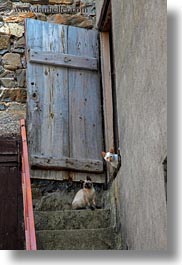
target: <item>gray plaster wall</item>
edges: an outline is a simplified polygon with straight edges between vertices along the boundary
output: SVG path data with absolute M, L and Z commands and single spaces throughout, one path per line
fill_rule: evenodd
M 115 194 L 119 211 L 121 224 L 121 231 L 128 249 L 142 250 L 165 249 L 167 246 L 167 220 L 163 165 L 162 164 L 167 154 L 167 52 L 166 29 L 167 7 L 166 0 L 142 0 L 138 1 L 128 0 L 114 0 L 112 7 L 113 23 L 113 37 L 115 56 L 116 80 L 117 100 L 120 144 L 122 156 L 122 166 L 114 184 Z
M 104 0 L 96 0 L 96 26 L 98 24 L 101 12 L 103 6 Z
M 111 200 L 113 211 L 116 217 L 118 229 L 121 233 L 126 249 L 133 250 L 158 250 L 167 248 L 167 220 L 166 199 L 165 195 L 163 162 L 167 154 L 167 64 L 166 29 L 167 7 L 166 0 L 157 0 L 153 1 L 149 0 L 114 0 L 112 3 L 113 37 L 116 80 L 117 102 L 119 131 L 122 165 L 118 174 L 110 190 Z

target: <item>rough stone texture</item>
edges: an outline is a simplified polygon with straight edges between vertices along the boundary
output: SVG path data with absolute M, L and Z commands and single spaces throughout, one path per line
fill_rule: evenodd
M 14 42 L 14 48 L 24 48 L 25 46 L 25 39 L 26 38 L 22 37 L 20 38 Z
M 5 70 L 2 66 L 2 71 L 0 71 L 0 77 L 3 78 L 13 78 L 13 80 L 15 76 L 15 72 L 13 71 Z
M 4 103 L 0 103 L 0 111 L 4 111 L 8 108 L 7 107 Z
M 16 86 L 16 84 L 13 78 L 0 78 L 0 85 L 4 86 L 2 87 L 11 88 L 15 88 Z
M 38 231 L 36 234 L 37 239 L 38 249 L 43 250 L 102 250 L 115 249 L 114 230 L 113 228 L 105 228 L 101 229 L 97 229 L 73 230 L 63 230 L 53 231 L 49 230 L 43 231 Z
M 4 23 L 3 26 L 0 27 L 0 33 L 4 34 L 11 35 L 18 37 L 22 37 L 22 36 L 24 32 L 24 26 L 22 25 L 20 25 L 16 23 Z
M 0 5 L 0 12 L 6 10 L 10 10 L 12 7 L 12 2 L 8 0 L 1 0 Z
M 59 24 L 63 24 L 68 25 L 81 27 L 91 29 L 93 26 L 93 22 L 87 18 L 79 14 L 71 15 L 73 16 L 67 15 L 55 14 L 57 15 L 53 15 L 49 17 L 48 17 L 47 21 Z
M 16 69 L 21 67 L 21 64 L 20 55 L 15 53 L 7 53 L 3 56 L 2 61 L 2 63 L 5 69 L 12 70 L 16 70 Z
M 4 89 L 0 89 L 0 101 L 5 102 L 12 102 L 14 101 L 22 103 L 26 103 L 26 99 L 27 95 L 26 91 L 24 89 L 16 88 L 10 88 L 12 89 L 6 88 L 2 88 Z M 2 79 L 0 79 L 1 83 L 3 84 L 5 83 L 2 83 L 3 81 L 6 82 Z M 8 82 L 6 79 L 7 83 L 8 85 Z
M 10 37 L 6 35 L 0 35 L 0 50 L 5 49 L 7 49 L 9 46 L 9 41 Z
M 37 13 L 36 15 L 36 19 L 39 20 L 43 21 L 47 21 L 47 16 L 45 14 Z
M 22 87 L 20 88 L 26 87 L 26 70 L 24 69 L 19 69 L 17 70 L 16 71 L 16 76 L 18 87 Z
M 26 13 L 18 13 L 16 16 L 14 15 L 11 16 L 11 15 L 5 18 L 4 17 L 4 21 L 10 23 L 15 22 L 13 23 L 18 22 L 23 22 L 25 18 L 35 18 L 35 14 L 33 12 L 30 12 Z
M 21 118 L 25 118 L 25 113 L 26 107 L 24 104 L 14 103 L 1 103 L 0 101 L 0 105 L 5 107 L 0 112 L 0 135 L 3 136 L 9 136 L 11 137 L 15 135 L 19 135 L 20 134 L 20 130 L 19 121 Z
M 34 211 L 35 221 L 35 225 L 37 230 L 58 230 L 79 229 L 93 229 L 106 228 L 110 226 L 111 224 L 110 210 L 99 209 L 94 211 L 88 210 L 80 210 L 48 211 Z
M 122 166 L 111 188 L 111 203 L 116 206 L 115 214 L 118 222 L 118 226 L 121 230 L 126 249 L 133 250 L 158 250 L 167 248 L 167 220 L 163 165 L 162 165 L 167 153 L 167 145 L 166 140 L 167 128 L 166 124 L 167 102 L 166 82 L 167 78 L 166 42 L 166 0 L 151 1 L 147 0 L 136 1 L 126 0 L 114 0 L 112 6 L 114 55 L 115 63 L 116 85 L 120 144 L 122 161 Z
M 4 68 L 3 68 L 1 73 L 0 74 L 0 89 L 2 93 L 3 87 L 8 88 L 15 88 L 17 85 L 17 83 L 15 79 L 15 75 L 14 71 L 4 70 Z M 2 94 L 1 92 L 0 100 L 2 100 Z
M 0 76 L 4 71 L 4 69 L 1 65 L 0 68 Z M 0 54 L 0 59 L 1 61 L 2 57 Z

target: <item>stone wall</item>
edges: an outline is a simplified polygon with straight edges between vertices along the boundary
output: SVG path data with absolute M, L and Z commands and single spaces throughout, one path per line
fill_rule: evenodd
M 19 119 L 26 116 L 26 97 L 27 93 L 26 88 L 26 70 L 25 49 L 24 26 L 24 22 L 25 18 L 31 18 L 50 22 L 51 23 L 57 23 L 87 28 L 89 29 L 94 27 L 95 23 L 95 0 L 41 0 L 43 1 L 37 0 L 0 0 L 0 80 L 0 135 L 14 135 L 19 134 Z
M 113 38 L 115 68 L 117 101 L 120 145 L 121 151 L 122 165 L 118 174 L 110 189 L 110 200 L 118 229 L 121 233 L 121 237 L 124 239 L 125 249 L 134 250 L 159 250 L 167 248 L 167 213 L 165 187 L 166 179 L 163 163 L 167 154 L 167 54 L 166 22 L 167 12 L 167 7 L 166 0 L 158 0 L 154 1 L 146 0 L 135 1 L 129 0 L 114 0 L 112 3 L 112 16 Z

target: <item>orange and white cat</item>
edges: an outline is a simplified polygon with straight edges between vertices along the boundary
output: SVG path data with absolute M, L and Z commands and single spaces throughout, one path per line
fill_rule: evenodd
M 109 149 L 111 150 L 108 152 L 102 152 L 102 155 L 103 157 L 106 161 L 107 162 L 111 164 L 114 168 L 118 168 L 118 165 L 120 161 L 119 162 L 119 158 L 120 154 L 115 154 L 113 149 Z

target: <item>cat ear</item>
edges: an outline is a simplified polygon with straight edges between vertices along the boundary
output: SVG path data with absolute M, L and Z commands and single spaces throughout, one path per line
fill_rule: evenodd
M 105 152 L 104 152 L 101 153 L 104 158 L 106 154 Z
M 110 150 L 110 153 L 114 154 L 114 149 L 112 147 Z
M 90 176 L 87 176 L 86 179 L 88 181 L 92 181 Z

